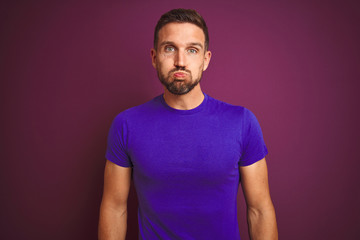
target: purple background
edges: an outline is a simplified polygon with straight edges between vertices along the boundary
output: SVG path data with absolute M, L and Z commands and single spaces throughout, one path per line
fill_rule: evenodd
M 359 239 L 360 213 L 359 166 L 359 104 L 360 56 L 359 1 L 250 1 L 183 1 L 177 5 L 169 1 L 89 1 L 82 3 L 69 3 L 62 1 L 45 1 L 41 3 L 14 1 L 2 2 L 0 6 L 1 36 L 0 40 L 1 98 L 1 231 L 2 239 L 96 239 L 99 207 L 101 199 L 106 138 L 112 119 L 122 110 L 142 103 L 161 93 L 162 89 L 150 60 L 154 26 L 161 14 L 171 9 L 180 7 L 197 9 L 207 21 L 210 33 L 210 48 L 213 54 L 209 69 L 203 74 L 202 89 L 215 98 L 251 109 L 260 121 L 269 151 L 268 162 L 272 197 L 276 208 L 280 239 Z M 129 199 L 129 218 L 128 239 L 135 239 L 137 235 L 136 208 L 136 195 L 132 188 Z M 239 209 L 241 236 L 248 240 L 243 199 L 239 194 L 241 205 Z

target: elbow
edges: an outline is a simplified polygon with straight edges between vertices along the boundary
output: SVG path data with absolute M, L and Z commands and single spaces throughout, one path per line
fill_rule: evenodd
M 247 213 L 249 217 L 253 217 L 257 218 L 265 216 L 271 214 L 271 215 L 275 213 L 275 210 L 273 205 L 271 201 L 268 202 L 260 205 L 254 206 L 247 206 Z
M 107 199 L 103 199 L 101 203 L 100 210 L 106 212 L 110 212 L 119 216 L 126 216 L 127 214 L 127 202 L 125 201 L 116 201 Z

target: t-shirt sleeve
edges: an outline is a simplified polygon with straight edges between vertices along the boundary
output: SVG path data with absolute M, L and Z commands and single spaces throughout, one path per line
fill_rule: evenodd
M 264 141 L 262 132 L 258 121 L 253 113 L 249 109 L 244 109 L 244 121 L 242 139 L 243 144 L 242 147 L 242 152 L 239 163 L 240 166 L 245 166 L 250 165 L 264 158 L 268 153 L 268 151 Z
M 107 147 L 105 157 L 110 161 L 120 166 L 125 167 L 132 167 L 132 164 L 129 156 L 127 152 L 127 141 L 126 143 L 127 135 L 127 131 L 126 122 L 124 118 L 120 115 L 118 115 L 113 121 L 109 131 L 107 142 Z

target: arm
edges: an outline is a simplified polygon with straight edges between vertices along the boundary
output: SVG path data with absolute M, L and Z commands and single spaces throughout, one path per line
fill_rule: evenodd
M 267 168 L 265 158 L 249 166 L 240 167 L 241 181 L 243 191 L 247 206 L 247 215 L 250 238 L 253 240 L 265 239 L 274 240 L 278 239 L 277 225 L 276 220 L 274 207 L 270 197 Z
M 120 239 L 124 240 L 126 235 L 127 225 L 127 200 L 130 186 L 131 176 L 131 168 L 122 167 L 115 164 L 108 160 L 107 160 L 105 168 L 104 177 L 104 190 L 101 204 L 100 209 L 99 226 L 99 230 L 98 234 L 99 240 L 107 240 Z

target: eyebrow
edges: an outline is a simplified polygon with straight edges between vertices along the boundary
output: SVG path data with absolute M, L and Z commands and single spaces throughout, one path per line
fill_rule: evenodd
M 189 46 L 197 46 L 201 48 L 203 48 L 203 45 L 201 43 L 195 42 L 190 43 L 186 44 Z
M 203 48 L 203 45 L 201 43 L 197 42 L 192 42 L 185 44 L 188 46 L 197 46 L 201 48 Z M 173 46 L 177 45 L 173 42 L 171 41 L 165 41 L 161 43 L 160 46 L 160 47 L 166 45 L 175 45 Z

